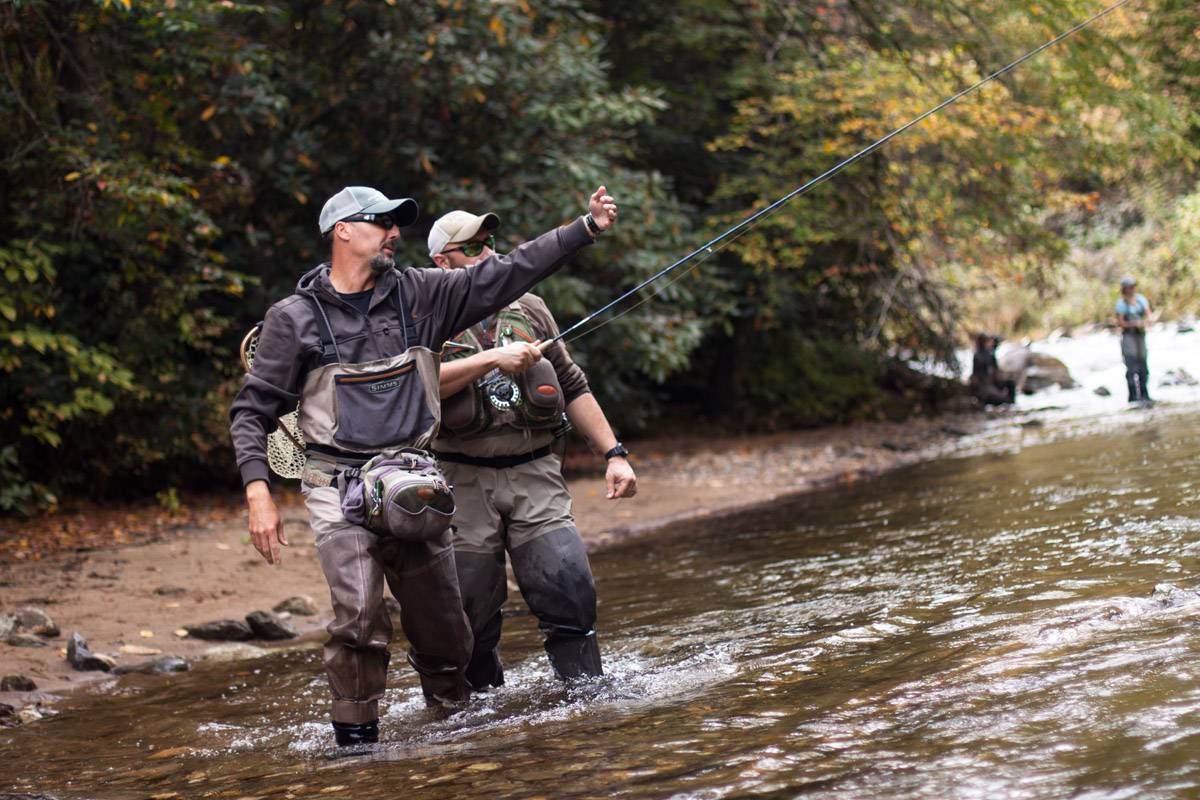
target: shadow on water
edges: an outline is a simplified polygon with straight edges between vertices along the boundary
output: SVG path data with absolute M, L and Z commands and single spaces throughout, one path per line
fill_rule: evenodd
M 402 659 L 397 657 L 381 728 L 383 743 L 362 756 L 333 760 L 325 716 L 326 690 L 316 649 L 235 665 L 211 665 L 172 679 L 127 678 L 114 697 L 76 699 L 56 719 L 0 733 L 8 790 L 64 798 L 187 797 L 748 797 L 1192 797 L 1200 793 L 1200 625 L 1195 558 L 1200 550 L 1200 434 L 1187 414 L 1138 418 L 1104 434 L 1034 446 L 1016 452 L 931 463 L 864 484 L 805 496 L 778 508 L 601 553 L 593 559 L 602 598 L 602 631 L 608 676 L 592 686 L 563 687 L 549 677 L 533 621 L 514 604 L 505 637 L 509 684 L 447 720 L 431 718 Z

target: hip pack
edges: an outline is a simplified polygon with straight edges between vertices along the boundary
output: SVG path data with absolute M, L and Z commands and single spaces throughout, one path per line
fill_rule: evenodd
M 343 515 L 348 522 L 364 527 L 374 533 L 410 542 L 426 541 L 438 538 L 448 529 L 455 509 L 452 490 L 431 454 L 420 450 L 407 448 L 375 456 L 360 467 L 343 471 L 338 481 Z

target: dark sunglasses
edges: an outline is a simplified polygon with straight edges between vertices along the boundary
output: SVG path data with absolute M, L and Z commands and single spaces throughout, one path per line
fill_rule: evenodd
M 495 251 L 495 236 L 491 235 L 486 240 L 480 241 L 470 241 L 465 243 L 459 247 L 443 249 L 442 253 L 448 253 L 458 251 L 462 252 L 467 257 L 475 257 L 481 254 L 485 247 Z
M 387 214 L 356 214 L 343 219 L 342 222 L 367 222 L 379 226 L 386 230 L 392 229 L 396 224 L 393 218 Z

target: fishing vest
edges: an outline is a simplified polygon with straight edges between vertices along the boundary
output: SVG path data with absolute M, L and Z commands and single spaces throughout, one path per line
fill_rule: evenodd
M 543 357 L 521 374 L 509 376 L 496 368 L 442 403 L 442 431 L 444 435 L 463 438 L 480 438 L 501 429 L 536 430 L 553 430 L 561 426 L 565 404 L 561 388 L 553 364 Z M 486 342 L 477 327 L 472 327 L 444 345 L 442 360 L 447 363 L 495 347 L 501 347 L 517 341 L 535 342 L 538 336 L 528 316 L 517 301 L 498 312 L 495 324 L 495 342 Z
M 342 454 L 369 455 L 402 447 L 428 448 L 438 430 L 441 413 L 439 394 L 439 364 L 432 350 L 419 345 L 414 324 L 398 280 L 392 302 L 402 323 L 405 351 L 397 356 L 361 363 L 343 363 L 327 316 L 320 300 L 310 294 L 322 346 L 320 365 L 308 372 L 303 385 L 299 424 L 308 451 L 329 456 Z

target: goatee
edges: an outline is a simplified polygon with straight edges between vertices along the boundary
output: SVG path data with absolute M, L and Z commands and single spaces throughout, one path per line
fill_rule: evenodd
M 371 259 L 368 266 L 374 276 L 379 277 L 395 266 L 395 262 L 394 257 L 385 253 L 381 252 Z

